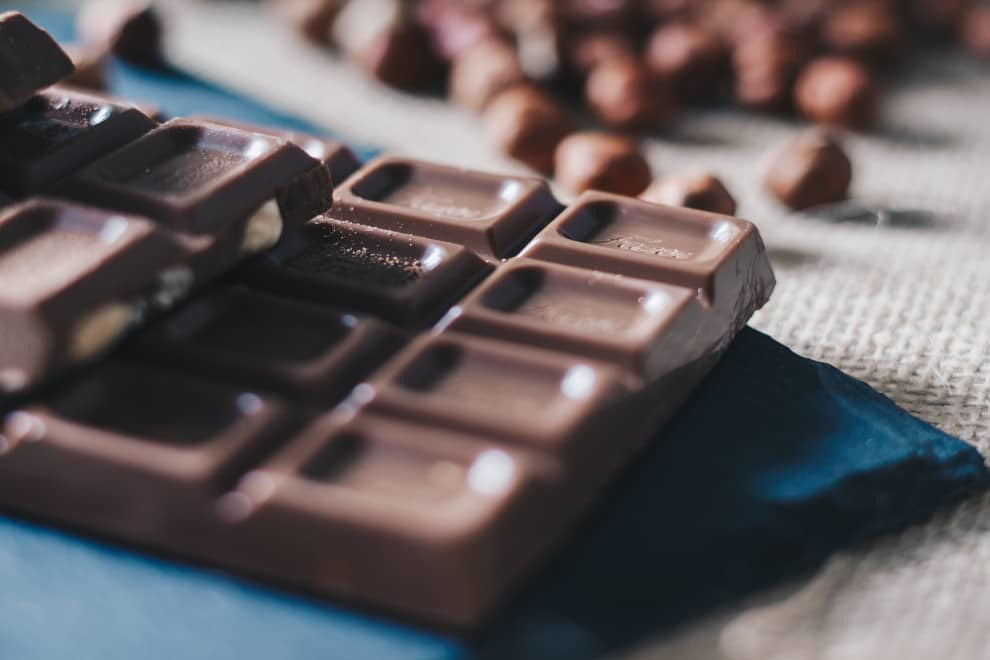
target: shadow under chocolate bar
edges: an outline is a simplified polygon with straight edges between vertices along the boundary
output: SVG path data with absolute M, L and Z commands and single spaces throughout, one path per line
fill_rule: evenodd
M 475 172 L 393 156 L 373 161 L 344 180 L 331 207 L 329 163 L 302 151 L 308 136 L 277 137 L 262 128 L 244 130 L 201 121 L 170 120 L 61 178 L 57 191 L 73 200 L 34 199 L 0 211 L 0 346 L 7 388 L 48 380 L 4 417 L 0 437 L 0 507 L 440 627 L 471 629 L 486 621 L 590 508 L 606 484 L 687 398 L 755 310 L 767 302 L 775 282 L 758 231 L 742 219 L 650 204 L 617 195 L 586 193 L 563 211 L 541 180 Z M 60 367 L 96 358 L 138 321 L 145 327 L 109 357 L 77 369 L 70 377 L 48 379 Z M 223 273 L 223 286 L 208 287 L 161 319 L 147 311 L 176 304 L 191 286 Z M 258 252 L 244 267 L 230 270 L 239 259 Z

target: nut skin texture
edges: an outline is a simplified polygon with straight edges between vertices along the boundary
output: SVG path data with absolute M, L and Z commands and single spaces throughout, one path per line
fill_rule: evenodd
M 651 176 L 649 165 L 633 140 L 617 135 L 590 131 L 572 134 L 560 143 L 555 153 L 555 178 L 563 186 L 576 194 L 591 189 L 625 195 L 634 196 L 643 191 L 650 182 Z
M 640 199 L 658 204 L 683 207 L 727 215 L 734 215 L 737 207 L 734 199 L 720 179 L 708 172 L 699 172 L 661 178 L 655 181 L 639 195 Z
M 795 86 L 795 105 L 803 116 L 815 122 L 855 129 L 863 129 L 869 127 L 875 119 L 877 103 L 876 87 L 868 71 L 853 59 L 827 56 L 811 61 L 802 71 Z
M 491 140 L 502 152 L 544 174 L 550 174 L 553 170 L 555 149 L 564 137 L 573 130 L 571 121 L 560 105 L 537 88 L 529 86 L 518 86 L 498 94 L 486 108 L 483 118 L 486 132 Z
M 605 61 L 594 68 L 588 77 L 585 87 L 585 99 L 588 106 L 599 120 L 605 125 L 613 128 L 635 130 L 649 130 L 659 128 L 669 121 L 674 111 L 674 104 L 668 86 L 653 76 L 635 60 L 627 58 L 617 58 Z
M 893 61 L 902 53 L 904 45 L 904 31 L 899 15 L 892 9 L 879 2 L 858 3 L 836 8 L 825 18 L 820 31 L 822 42 L 830 51 L 858 59 L 865 63 L 873 65 L 885 65 Z
M 990 61 L 990 6 L 973 7 L 965 16 L 960 25 L 960 39 L 967 52 L 976 57 Z
M 143 67 L 154 68 L 163 66 L 162 41 L 163 26 L 151 3 L 140 0 L 89 0 L 82 7 L 76 17 L 77 31 L 81 41 L 89 46 L 107 49 L 123 60 Z
M 684 23 L 670 23 L 659 28 L 653 33 L 644 51 L 644 60 L 648 69 L 661 80 L 668 81 L 683 97 L 691 99 L 702 99 L 713 96 L 727 64 L 727 54 L 720 40 L 713 34 L 701 28 Z
M 801 134 L 775 155 L 766 172 L 764 182 L 767 189 L 781 202 L 792 209 L 799 210 L 840 201 L 847 197 L 852 178 L 852 164 L 841 145 L 831 133 L 818 129 Z
M 476 44 L 460 53 L 453 61 L 448 82 L 448 93 L 452 101 L 456 104 L 477 112 L 483 110 L 498 93 L 527 81 L 514 47 L 498 39 L 489 39 Z

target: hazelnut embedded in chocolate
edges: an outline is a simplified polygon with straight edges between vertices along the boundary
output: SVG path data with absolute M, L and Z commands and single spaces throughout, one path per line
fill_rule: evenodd
M 829 13 L 822 24 L 820 32 L 822 41 L 829 50 L 873 64 L 887 63 L 895 58 L 902 50 L 904 38 L 901 20 L 896 12 L 878 1 L 840 6 Z
M 452 62 L 448 83 L 449 96 L 454 103 L 476 111 L 481 111 L 499 93 L 511 87 L 525 82 L 526 78 L 514 48 L 509 44 L 499 39 L 487 39 L 461 52 Z
M 650 73 L 637 60 L 629 58 L 618 58 L 604 61 L 592 70 L 585 84 L 585 99 L 588 106 L 599 120 L 606 125 L 614 128 L 647 130 L 656 129 L 664 124 L 671 118 L 674 108 L 674 100 L 669 87 Z
M 590 189 L 633 196 L 643 191 L 651 180 L 650 167 L 634 141 L 618 135 L 590 131 L 572 134 L 559 143 L 554 158 L 554 174 L 556 181 L 576 194 Z
M 498 94 L 488 105 L 483 116 L 486 131 L 489 137 L 501 151 L 543 173 L 550 173 L 553 168 L 555 148 L 572 129 L 571 121 L 559 103 L 535 87 L 529 86 L 517 86 Z
M 81 41 L 93 47 L 101 47 L 109 50 L 122 59 L 141 66 L 157 67 L 162 65 L 163 59 L 161 48 L 163 28 L 159 17 L 151 3 L 145 0 L 89 0 L 80 9 L 76 19 L 77 31 Z
M 721 41 L 718 37 L 702 28 L 685 23 L 671 23 L 662 26 L 653 33 L 644 51 L 644 60 L 648 69 L 662 80 L 668 81 L 683 96 L 696 99 L 711 96 L 716 89 L 727 60 L 726 53 Z
M 817 129 L 802 134 L 785 145 L 772 159 L 765 175 L 765 186 L 780 201 L 791 208 L 797 210 L 837 202 L 846 198 L 852 178 L 852 163 L 833 133 Z
M 795 86 L 795 105 L 803 116 L 819 123 L 830 124 L 856 129 L 867 128 L 873 121 L 876 113 L 877 97 L 874 82 L 866 69 L 850 58 L 825 56 L 812 61 L 804 67 Z
M 640 199 L 654 203 L 689 208 L 732 216 L 736 210 L 736 202 L 719 178 L 708 172 L 697 172 L 660 178 L 652 183 L 648 188 L 639 195 Z
M 961 23 L 960 30 L 960 39 L 966 51 L 977 57 L 990 60 L 990 6 L 979 6 L 971 9 L 965 16 Z

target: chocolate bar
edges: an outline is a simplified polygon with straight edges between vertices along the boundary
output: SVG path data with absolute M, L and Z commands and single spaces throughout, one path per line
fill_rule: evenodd
M 34 96 L 18 109 L 0 117 L 0 187 L 10 194 L 21 196 L 49 191 L 61 179 L 134 140 L 156 127 L 157 123 L 132 105 L 114 102 L 102 97 L 59 87 Z
M 403 158 L 383 157 L 352 174 L 330 200 L 330 161 L 307 154 L 301 138 L 192 120 L 172 120 L 64 177 L 57 190 L 78 202 L 35 199 L 0 211 L 1 384 L 21 396 L 0 423 L 0 508 L 50 520 L 431 625 L 470 630 L 487 620 L 591 506 L 613 477 L 678 409 L 775 285 L 764 247 L 753 225 L 728 216 L 660 206 L 618 195 L 588 191 L 563 211 L 542 180 L 478 173 Z M 95 361 L 137 321 L 144 325 L 104 360 Z M 198 295 L 177 305 L 195 284 Z
M 68 56 L 48 34 L 18 12 L 2 12 L 0 16 L 0 113 L 16 109 L 37 92 L 58 82 L 72 73 L 74 67 Z

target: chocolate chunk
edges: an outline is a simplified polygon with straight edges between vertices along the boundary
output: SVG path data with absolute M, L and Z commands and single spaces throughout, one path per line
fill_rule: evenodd
M 572 123 L 561 105 L 539 90 L 531 87 L 520 86 L 508 90 L 497 95 L 488 106 L 484 114 L 485 129 L 490 138 L 502 152 L 542 173 L 551 173 L 554 163 L 554 152 L 560 142 L 572 129 Z
M 236 221 L 244 221 L 277 198 L 279 214 L 268 214 L 257 229 L 268 234 L 251 251 L 267 247 L 277 241 L 283 226 L 297 226 L 328 208 L 331 203 L 332 188 L 328 169 L 296 146 L 275 138 L 232 128 L 193 120 L 172 120 L 72 176 L 61 188 L 62 193 L 75 199 L 148 216 L 177 232 L 193 234 L 213 233 Z
M 576 193 L 592 189 L 627 195 L 636 195 L 646 188 L 651 178 L 650 167 L 633 140 L 616 135 L 594 132 L 580 132 L 565 138 L 557 147 L 554 158 L 555 177 L 563 186 Z
M 25 103 L 38 91 L 56 83 L 73 73 L 73 65 L 68 56 L 49 35 L 18 12 L 0 12 L 0 113 L 12 110 Z
M 984 7 L 973 7 L 965 16 L 960 29 L 960 37 L 963 45 L 969 53 L 977 57 L 990 60 L 990 8 Z
M 220 511 L 237 525 L 229 528 L 234 537 L 223 552 L 228 562 L 250 573 L 270 577 L 310 590 L 316 589 L 460 627 L 474 625 L 492 613 L 504 594 L 516 585 L 572 520 L 573 507 L 562 506 L 561 470 L 552 460 L 478 436 L 370 415 L 363 415 L 343 425 L 331 415 L 318 421 L 279 454 L 244 477 L 235 489 L 220 501 Z M 333 547 L 333 561 L 327 562 L 328 547 Z
M 334 184 L 342 182 L 360 167 L 360 161 L 351 149 L 338 140 L 295 131 L 289 131 L 258 125 L 206 116 L 194 117 L 190 118 L 282 139 L 294 144 L 305 151 L 308 155 L 327 166 Z
M 403 90 L 418 91 L 435 85 L 441 77 L 442 65 L 431 49 L 428 35 L 420 26 L 406 22 L 389 27 L 378 34 L 369 42 L 353 54 L 359 66 L 370 75 L 384 84 Z
M 619 371 L 614 367 L 552 351 L 544 351 L 507 342 L 451 334 L 422 337 L 404 350 L 370 381 L 375 396 L 368 405 L 369 410 L 433 425 L 492 437 L 527 448 L 549 452 L 560 458 L 566 466 L 580 473 L 586 470 L 591 456 L 610 463 L 605 457 L 623 443 L 617 436 L 611 449 L 603 450 L 594 431 L 601 431 L 594 421 L 623 393 Z
M 482 111 L 496 95 L 512 87 L 522 84 L 527 80 L 514 48 L 503 40 L 490 39 L 479 42 L 462 51 L 453 59 L 448 84 L 448 93 L 454 103 L 475 111 Z
M 396 157 L 382 157 L 370 163 L 335 191 L 335 203 L 328 215 L 333 218 L 465 245 L 484 257 L 498 259 L 510 256 L 551 219 L 561 208 L 544 181 L 526 177 L 507 177 Z
M 121 538 L 143 542 L 152 537 L 161 549 L 202 547 L 222 529 L 213 508 L 219 482 L 245 458 L 277 439 L 282 415 L 278 405 L 249 392 L 189 378 L 170 371 L 111 360 L 76 382 L 66 385 L 42 400 L 7 415 L 2 433 L 15 447 L 0 463 L 0 477 L 4 484 L 4 494 L 17 493 L 16 502 L 4 497 L 4 505 L 30 511 L 57 511 L 56 519 L 78 521 Z
M 76 23 L 77 33 L 82 41 L 92 46 L 105 48 L 124 60 L 140 66 L 156 68 L 163 64 L 162 43 L 163 26 L 152 4 L 147 0 L 87 0 L 78 12 Z
M 854 60 L 848 58 L 825 56 L 811 61 L 802 71 L 795 86 L 795 105 L 804 116 L 816 122 L 857 129 L 866 128 L 872 124 L 876 113 L 877 96 L 874 83 L 869 73 Z
M 646 381 L 658 378 L 669 365 L 666 361 L 678 337 L 691 336 L 702 322 L 703 310 L 694 290 L 529 259 L 516 259 L 500 269 L 462 302 L 447 325 L 451 330 L 528 344 L 618 365 Z
M 664 177 L 653 182 L 644 192 L 639 195 L 640 199 L 654 203 L 673 206 L 677 206 L 733 216 L 736 210 L 736 202 L 724 185 L 717 177 L 706 171 L 687 174 Z
M 300 35 L 317 44 L 330 44 L 333 24 L 347 0 L 266 0 L 266 4 L 272 9 L 274 13 L 294 28 Z
M 741 295 L 745 294 L 749 301 L 763 299 L 773 287 L 773 278 L 759 234 L 751 223 L 727 216 L 688 209 L 662 206 L 618 195 L 588 191 L 545 228 L 523 252 L 522 256 L 686 287 L 696 291 L 712 305 L 725 306 L 724 314 L 731 314 Z
M 669 87 L 661 80 L 655 77 L 635 59 L 613 58 L 600 63 L 590 72 L 585 85 L 585 99 L 588 106 L 600 121 L 607 126 L 621 129 L 654 130 L 666 124 L 674 113 L 675 101 Z
M 78 44 L 68 44 L 64 46 L 66 52 L 70 57 L 75 67 L 74 73 L 63 80 L 62 84 L 66 86 L 88 90 L 103 91 L 107 89 L 107 74 L 108 52 L 102 48 Z
M 773 159 L 765 175 L 765 185 L 776 198 L 791 208 L 797 210 L 840 201 L 846 198 L 852 178 L 852 164 L 838 140 L 830 133 L 817 130 L 804 133 L 785 145 Z
M 825 45 L 831 50 L 841 54 L 856 58 L 868 63 L 879 64 L 889 63 L 899 55 L 904 45 L 903 27 L 896 12 L 878 2 L 867 2 L 850 4 L 836 8 L 827 15 L 821 27 L 821 38 Z
M 380 322 L 322 306 L 273 296 L 239 288 L 211 292 L 189 303 L 166 319 L 143 333 L 129 349 L 128 355 L 158 362 L 173 368 L 180 367 L 205 379 L 218 379 L 257 391 L 264 391 L 326 407 L 334 405 L 368 374 L 390 356 L 399 345 L 398 335 Z
M 684 97 L 695 99 L 711 97 L 718 88 L 720 79 L 727 68 L 727 54 L 720 40 L 713 34 L 699 27 L 684 23 L 672 23 L 660 26 L 650 38 L 644 53 L 644 62 L 651 72 L 674 87 Z
M 58 202 L 35 200 L 4 209 L 0 216 L 0 320 L 3 330 L 0 337 L 0 391 L 17 391 L 36 384 L 55 369 L 94 358 L 119 339 L 139 317 L 140 294 L 153 287 L 159 272 L 180 259 L 179 245 L 142 218 Z
M 278 246 L 249 264 L 242 276 L 245 282 L 253 286 L 289 296 L 373 314 L 406 328 L 421 328 L 433 324 L 456 299 L 480 280 L 491 269 L 476 254 L 458 245 L 358 225 L 328 218 L 320 218 L 307 223 L 300 231 L 288 234 Z
M 39 94 L 16 111 L 0 116 L 0 186 L 12 194 L 25 195 L 49 189 L 60 180 L 145 134 L 156 126 L 156 122 L 133 106 L 114 102 L 101 97 L 73 90 L 58 88 Z

